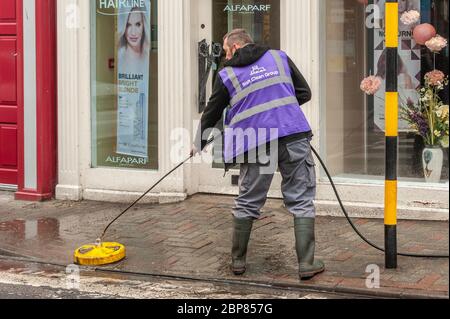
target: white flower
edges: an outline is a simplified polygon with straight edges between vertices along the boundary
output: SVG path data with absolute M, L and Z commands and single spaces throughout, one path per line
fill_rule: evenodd
M 437 35 L 431 39 L 424 44 L 432 51 L 432 52 L 437 53 L 439 52 L 446 47 L 448 43 L 446 39 L 439 35 Z
M 419 12 L 415 10 L 411 10 L 403 13 L 400 19 L 403 24 L 406 25 L 412 25 L 416 23 L 420 20 L 420 16 L 421 17 Z

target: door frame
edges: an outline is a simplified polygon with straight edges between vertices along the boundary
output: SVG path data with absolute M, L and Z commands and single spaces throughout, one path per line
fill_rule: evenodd
M 18 84 L 19 88 L 18 99 L 19 108 L 18 117 L 18 190 L 15 194 L 15 199 L 20 200 L 39 201 L 51 199 L 54 193 L 56 182 L 57 141 L 56 130 L 57 123 L 56 100 L 57 85 L 56 72 L 56 9 L 57 3 L 53 0 L 43 0 L 35 2 L 35 28 L 30 32 L 35 32 L 35 62 L 36 74 L 35 83 L 28 84 L 36 87 L 36 101 L 29 101 L 28 111 L 35 109 L 35 117 L 31 121 L 36 121 L 35 125 L 26 126 L 25 119 L 26 115 L 24 94 L 25 84 L 24 74 L 25 70 L 25 47 L 24 40 L 25 34 L 23 13 L 25 5 L 22 0 L 17 0 L 18 20 L 18 34 L 20 38 L 18 51 Z M 28 158 L 25 149 L 26 145 L 25 140 L 27 134 L 32 137 L 29 142 L 36 143 L 36 151 L 30 153 L 34 158 Z M 28 177 L 31 182 L 27 182 L 26 169 L 32 165 L 37 166 L 28 172 Z
M 17 98 L 18 110 L 17 117 L 18 115 L 17 124 L 17 135 L 18 167 L 17 165 L 18 173 L 17 185 L 15 189 L 16 192 L 19 188 L 20 181 L 24 179 L 24 161 L 22 160 L 24 156 L 24 60 L 23 27 L 23 0 L 16 0 L 17 20 L 17 37 L 18 41 L 17 48 L 18 53 L 17 60 L 17 92 L 18 96 Z
M 23 70 L 23 11 L 22 0 L 15 0 L 16 6 L 16 32 L 15 36 L 16 40 L 16 88 L 16 101 L 17 107 L 16 116 L 17 140 L 16 144 L 17 152 L 17 184 L 0 184 L 0 190 L 13 191 L 17 191 L 21 172 L 22 171 L 20 158 L 23 151 L 23 138 L 21 138 L 21 129 L 23 122 L 21 121 L 23 110 L 23 77 L 24 79 Z

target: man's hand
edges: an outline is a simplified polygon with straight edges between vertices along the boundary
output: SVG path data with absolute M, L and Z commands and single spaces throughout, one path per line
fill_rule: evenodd
M 194 145 L 192 148 L 190 155 L 191 157 L 195 157 L 196 155 L 200 154 L 200 152 L 196 146 Z
M 195 155 L 200 155 L 202 151 L 198 149 L 195 145 L 193 145 L 190 155 L 193 157 L 197 156 Z M 205 153 L 209 152 L 208 151 L 206 147 L 205 148 L 203 151 Z

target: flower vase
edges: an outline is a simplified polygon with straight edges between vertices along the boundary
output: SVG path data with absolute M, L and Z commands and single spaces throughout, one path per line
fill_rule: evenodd
M 443 164 L 443 151 L 441 147 L 437 146 L 426 146 L 423 152 L 422 158 L 423 160 L 423 166 L 425 179 L 427 183 L 439 183 L 441 179 L 441 176 Z

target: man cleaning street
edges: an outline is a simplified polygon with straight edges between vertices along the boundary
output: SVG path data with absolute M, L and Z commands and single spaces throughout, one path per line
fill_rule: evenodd
M 311 100 L 311 90 L 301 73 L 286 53 L 254 43 L 250 35 L 243 29 L 236 29 L 225 35 L 223 47 L 226 54 L 226 63 L 216 79 L 212 95 L 202 117 L 192 154 L 196 154 L 205 148 L 208 136 L 207 132 L 216 126 L 224 114 L 223 157 L 227 170 L 240 163 L 239 195 L 235 201 L 232 246 L 232 270 L 235 275 L 243 275 L 246 271 L 247 249 L 254 220 L 260 218 L 261 210 L 265 203 L 276 170 L 267 170 L 267 156 L 262 156 L 259 149 L 270 144 L 268 157 L 273 157 L 277 153 L 276 160 L 283 179 L 281 187 L 286 207 L 294 217 L 296 248 L 299 265 L 299 276 L 301 280 L 309 279 L 325 270 L 324 262 L 314 259 L 315 249 L 315 211 L 314 202 L 316 191 L 315 165 L 310 144 L 313 134 L 310 126 L 300 106 Z M 275 151 L 273 145 L 277 145 Z

